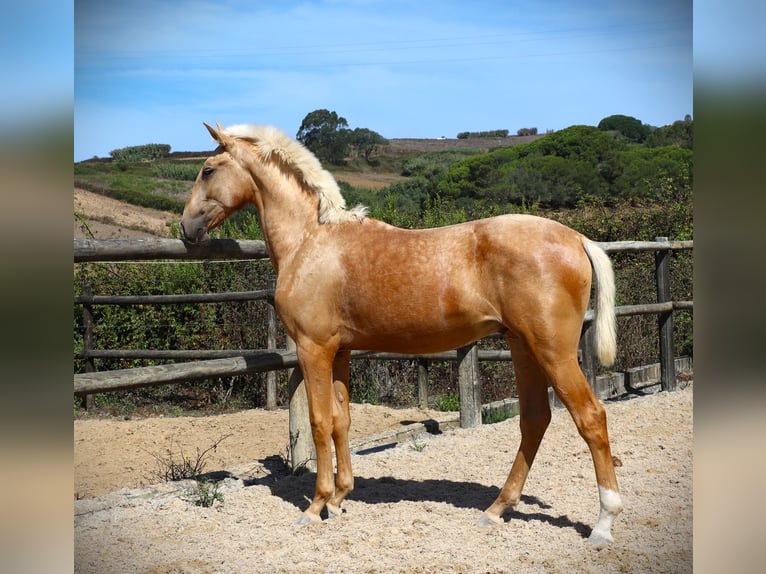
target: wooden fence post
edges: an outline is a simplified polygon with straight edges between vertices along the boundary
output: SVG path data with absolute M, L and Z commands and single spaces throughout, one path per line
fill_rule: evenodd
M 83 326 L 83 350 L 85 358 L 85 372 L 90 373 L 95 371 L 94 361 L 90 354 L 93 349 L 93 338 L 94 324 L 92 306 L 90 302 L 87 301 L 82 304 Z M 86 410 L 91 410 L 94 405 L 94 394 L 85 394 L 85 406 Z M 89 299 L 92 297 L 92 290 L 88 284 L 84 284 L 82 288 L 82 296 Z
M 289 422 L 289 457 L 292 470 L 295 471 L 302 467 L 314 472 L 316 471 L 316 453 L 311 428 L 307 394 L 303 377 L 300 367 L 288 370 Z M 287 335 L 287 349 L 292 351 L 296 349 L 295 342 Z
M 274 304 L 275 279 L 271 278 L 268 282 L 267 288 L 269 292 L 269 296 L 267 306 L 267 348 L 272 349 L 276 349 L 276 314 Z M 277 398 L 276 371 L 268 371 L 266 378 L 266 410 L 273 410 L 277 408 Z
M 673 310 L 658 315 L 660 367 L 661 375 L 661 389 L 667 391 L 672 391 L 676 389 L 675 357 L 673 335 Z M 670 275 L 670 260 L 671 254 L 670 250 L 655 251 L 655 264 L 657 291 L 657 303 L 671 302 Z M 668 237 L 655 237 L 656 242 L 668 242 Z
M 459 395 L 460 395 L 460 428 L 473 428 L 481 425 L 481 393 L 479 372 L 478 347 L 475 343 L 457 350 Z
M 417 359 L 418 378 L 418 406 L 423 409 L 428 409 L 428 391 L 427 391 L 429 371 L 429 361 L 425 359 Z

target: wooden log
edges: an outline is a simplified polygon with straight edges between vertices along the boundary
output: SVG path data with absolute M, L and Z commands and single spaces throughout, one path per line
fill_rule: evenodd
M 277 322 L 275 308 L 272 300 L 268 305 L 267 314 L 267 348 L 272 349 L 276 347 L 277 327 Z M 267 372 L 266 391 L 266 410 L 273 410 L 277 408 L 277 393 L 276 372 L 272 370 Z M 275 279 L 269 279 L 269 291 L 273 293 L 275 286 Z
M 595 242 L 608 253 L 667 250 L 682 250 L 693 249 L 693 240 L 675 241 L 668 241 L 666 237 L 662 240 L 650 241 L 625 241 L 603 242 Z
M 615 307 L 615 316 L 627 316 L 665 313 L 673 310 L 676 304 L 668 301 L 660 303 L 619 306 Z M 586 322 L 593 321 L 595 315 L 593 309 L 586 310 L 584 321 Z M 690 302 L 680 302 L 683 303 L 692 303 Z
M 204 244 L 194 245 L 188 244 L 179 239 L 159 238 L 127 239 L 89 239 L 75 238 L 74 243 L 74 262 L 107 261 L 172 260 L 196 260 L 261 259 L 268 258 L 265 242 L 258 240 L 212 239 Z M 633 241 L 597 242 L 608 253 L 665 250 L 680 250 L 693 249 L 693 239 L 684 241 L 665 241 L 661 242 Z
M 212 350 L 208 349 L 182 350 L 169 349 L 165 350 L 143 349 L 84 349 L 74 355 L 74 358 L 79 359 L 95 358 L 116 360 L 121 359 L 141 359 L 187 361 L 195 361 L 239 357 L 250 357 L 267 355 L 285 351 L 281 349 L 230 349 Z
M 169 384 L 186 382 L 194 380 L 227 376 L 233 376 L 290 367 L 298 364 L 295 353 L 288 351 L 268 352 L 252 356 L 243 356 L 175 364 L 78 374 L 74 375 L 74 393 L 79 394 L 130 389 L 161 384 Z
M 457 350 L 458 362 L 458 379 L 460 399 L 460 428 L 474 428 L 481 425 L 481 390 L 478 369 L 478 347 L 473 344 Z
M 235 357 L 245 357 L 265 355 L 284 352 L 284 349 L 228 349 L 212 350 L 208 349 L 182 350 L 168 349 L 164 350 L 144 349 L 84 349 L 74 355 L 74 359 L 141 359 L 164 360 L 205 360 Z M 379 360 L 413 360 L 429 362 L 430 360 L 449 361 L 457 361 L 457 351 L 428 355 L 409 355 L 390 353 L 373 353 L 361 351 L 355 351 L 351 353 L 353 359 Z M 509 350 L 483 350 L 479 349 L 478 354 L 479 361 L 508 361 L 513 360 Z M 219 376 L 228 376 L 223 373 Z
M 83 351 L 89 351 L 93 349 L 93 343 L 94 321 L 92 309 L 91 305 L 87 303 L 83 305 Z M 85 373 L 91 373 L 96 371 L 92 356 L 86 354 L 83 358 L 85 359 Z M 94 394 L 85 394 L 85 406 L 86 410 L 91 410 L 94 405 Z M 91 286 L 87 284 L 82 287 L 83 294 L 91 296 Z
M 112 261 L 166 260 L 220 260 L 243 259 L 268 259 L 268 253 L 264 241 L 255 240 L 212 239 L 205 243 L 197 245 L 188 244 L 179 239 L 159 238 L 129 239 L 111 239 L 107 240 L 74 238 L 74 263 L 97 261 L 101 262 Z
M 669 303 L 672 309 L 658 314 L 659 340 L 659 349 L 662 389 L 666 391 L 673 391 L 676 387 L 676 380 L 673 332 L 673 319 L 670 280 L 670 251 L 656 251 L 655 256 L 655 268 L 657 291 L 657 303 Z M 668 238 L 658 237 L 656 241 L 661 242 Z
M 288 457 L 292 472 L 298 471 L 301 467 L 316 472 L 316 452 L 311 429 L 308 401 L 304 377 L 296 359 L 296 368 L 289 369 L 288 374 L 289 420 L 289 436 Z M 288 335 L 287 340 L 288 349 L 295 351 L 295 343 Z
M 209 303 L 257 301 L 273 301 L 273 292 L 265 290 L 250 291 L 188 294 L 156 295 L 89 295 L 84 293 L 74 298 L 74 304 L 109 305 L 163 305 Z
M 428 391 L 429 361 L 420 357 L 417 361 L 418 366 L 417 370 L 418 374 L 417 377 L 418 393 L 418 406 L 423 409 L 428 409 Z
M 79 359 L 97 358 L 102 359 L 141 359 L 164 360 L 203 360 L 234 357 L 260 355 L 283 352 L 283 349 L 226 349 L 214 350 L 208 349 L 182 350 L 168 349 L 164 350 L 144 349 L 83 349 L 79 352 L 74 354 L 74 358 Z M 427 362 L 432 361 L 457 361 L 457 351 L 426 355 L 411 355 L 391 353 L 374 353 L 363 351 L 352 351 L 352 359 L 381 360 L 414 360 Z M 513 360 L 509 350 L 483 350 L 479 349 L 478 354 L 479 361 L 508 361 Z
M 383 352 L 361 351 L 352 351 L 352 359 L 385 360 L 413 360 L 436 361 L 457 361 L 459 358 L 457 350 L 453 350 L 439 353 L 412 355 Z M 478 352 L 479 361 L 507 361 L 511 360 L 511 355 L 509 350 L 480 350 Z

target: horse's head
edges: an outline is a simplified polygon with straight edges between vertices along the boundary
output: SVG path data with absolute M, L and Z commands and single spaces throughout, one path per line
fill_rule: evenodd
M 224 133 L 220 125 L 215 129 L 208 125 L 204 124 L 219 146 L 215 154 L 207 159 L 200 170 L 185 206 L 181 222 L 181 227 L 184 238 L 188 243 L 200 243 L 209 239 L 208 232 L 218 226 L 231 214 L 240 209 L 253 198 L 255 183 L 251 175 L 236 158 L 236 146 L 243 143 Z

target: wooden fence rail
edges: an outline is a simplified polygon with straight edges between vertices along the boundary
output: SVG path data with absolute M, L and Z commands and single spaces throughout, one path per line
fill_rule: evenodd
M 82 305 L 84 328 L 83 349 L 74 356 L 84 360 L 86 373 L 74 374 L 74 393 L 89 395 L 93 393 L 198 380 L 296 368 L 298 363 L 293 349 L 232 350 L 155 350 L 95 349 L 93 339 L 93 305 L 158 305 L 252 301 L 266 301 L 269 305 L 269 346 L 275 345 L 276 322 L 272 287 L 266 290 L 218 293 L 137 296 L 93 295 L 87 285 L 73 303 Z M 205 244 L 192 246 L 175 239 L 150 238 L 106 240 L 74 239 L 74 263 L 173 260 L 243 260 L 268 258 L 265 242 L 216 239 Z M 693 311 L 693 301 L 670 301 L 670 284 L 669 255 L 671 251 L 693 249 L 693 241 L 670 241 L 661 237 L 652 242 L 642 241 L 600 242 L 600 246 L 608 253 L 650 251 L 655 253 L 655 274 L 657 286 L 657 303 L 619 306 L 615 311 L 617 316 L 658 314 L 661 388 L 673 391 L 676 379 L 672 333 L 674 311 Z M 355 351 L 351 359 L 384 360 L 418 360 L 418 393 L 420 406 L 427 406 L 426 384 L 428 361 L 458 361 L 462 427 L 481 425 L 481 407 L 478 373 L 478 361 L 512 361 L 509 351 L 480 350 L 474 345 L 462 349 L 430 355 L 409 355 Z M 189 362 L 96 372 L 93 363 L 94 359 L 135 358 L 185 360 Z M 596 385 L 595 353 L 592 347 L 592 330 L 593 310 L 585 314 L 581 348 L 581 365 L 591 384 Z M 267 382 L 267 407 L 275 408 L 276 402 L 274 378 Z
M 194 245 L 188 244 L 179 239 L 155 238 L 143 239 L 111 239 L 107 240 L 89 239 L 74 239 L 74 263 L 162 260 L 221 260 L 244 259 L 265 259 L 269 257 L 264 241 L 255 240 L 214 239 L 204 244 Z

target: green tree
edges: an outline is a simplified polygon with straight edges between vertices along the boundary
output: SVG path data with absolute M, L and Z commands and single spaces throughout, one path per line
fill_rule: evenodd
M 693 121 L 690 115 L 687 114 L 684 120 L 677 121 L 672 124 L 654 129 L 647 137 L 645 144 L 648 147 L 677 146 L 686 149 L 693 149 Z
M 627 139 L 637 143 L 642 143 L 646 139 L 650 132 L 650 127 L 634 117 L 619 114 L 606 117 L 601 120 L 598 125 L 598 129 L 604 131 L 617 131 Z
M 520 128 L 517 132 L 517 136 L 522 136 L 537 135 L 538 131 L 538 127 L 534 127 L 530 128 Z
M 388 140 L 376 132 L 366 128 L 356 128 L 349 134 L 348 139 L 349 144 L 356 154 L 363 156 L 365 160 L 369 163 L 370 155 L 375 152 L 379 145 L 388 145 Z
M 301 142 L 321 160 L 334 164 L 342 164 L 348 154 L 350 130 L 348 130 L 348 123 L 346 119 L 340 116 L 336 112 L 325 109 L 317 109 L 306 115 L 296 135 L 296 139 Z

